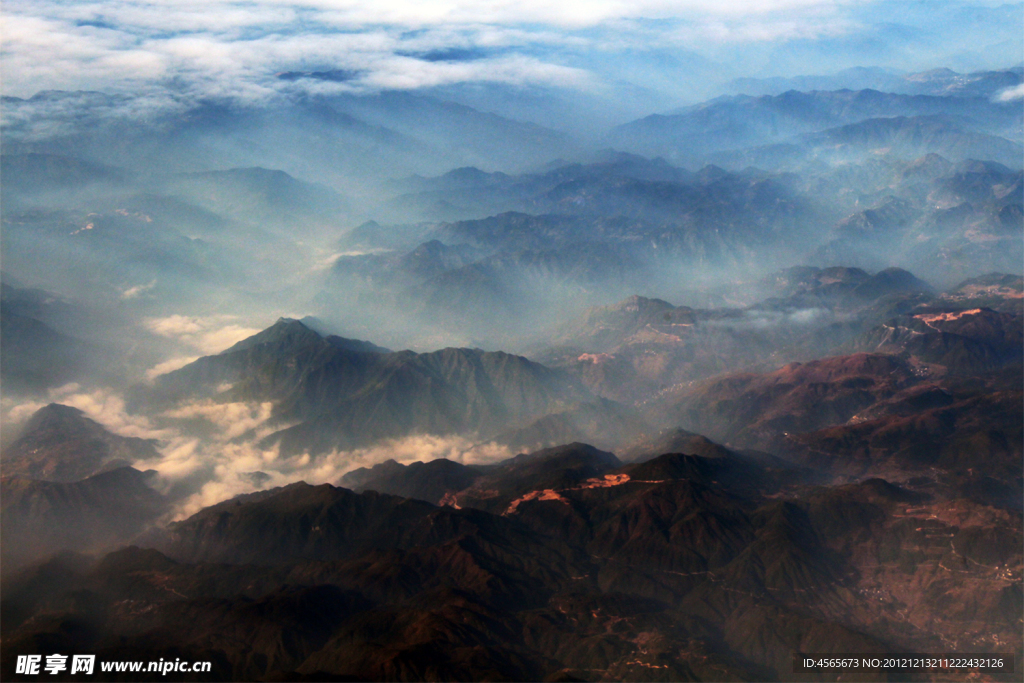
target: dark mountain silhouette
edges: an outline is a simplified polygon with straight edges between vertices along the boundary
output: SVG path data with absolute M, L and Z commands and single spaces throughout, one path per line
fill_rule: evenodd
M 272 489 L 223 503 L 205 510 L 197 516 L 169 527 L 167 545 L 173 556 L 192 561 L 274 564 L 283 564 L 305 559 L 326 560 L 344 559 L 375 548 L 400 546 L 407 523 L 413 526 L 433 510 L 430 505 L 391 496 L 369 494 L 361 495 L 326 485 L 312 487 L 304 483 L 296 483 L 280 489 Z
M 515 502 L 533 491 L 556 490 L 585 486 L 587 480 L 597 478 L 622 464 L 612 453 L 601 451 L 587 444 L 573 443 L 516 456 L 491 467 L 468 488 L 452 496 L 453 503 L 465 507 L 472 507 L 496 513 L 513 511 L 519 505 Z
M 620 456 L 624 462 L 642 462 L 665 453 L 683 453 L 701 456 L 707 458 L 721 458 L 730 456 L 734 452 L 702 435 L 679 428 L 663 430 L 653 437 L 643 439 L 631 445 Z
M 282 319 L 277 324 L 215 356 L 209 356 L 158 378 L 150 400 L 180 400 L 214 394 L 237 400 L 275 402 L 275 416 L 283 422 L 298 422 L 267 439 L 280 442 L 285 452 L 320 451 L 342 447 L 350 448 L 382 439 L 422 433 L 441 434 L 475 432 L 485 436 L 521 425 L 590 397 L 589 392 L 567 375 L 510 354 L 469 349 L 448 349 L 420 355 L 409 351 L 382 354 L 377 346 L 331 336 L 323 337 L 298 321 Z M 233 387 L 223 392 L 225 382 Z
M 612 455 L 573 443 L 475 470 L 480 477 L 457 499 L 463 503 L 515 499 L 493 512 L 422 502 L 385 494 L 297 484 L 228 500 L 171 526 L 156 550 L 129 547 L 93 561 L 66 555 L 4 577 L 4 670 L 42 638 L 60 648 L 90 647 L 100 655 L 206 657 L 218 678 L 297 680 L 314 677 L 419 680 L 438 674 L 448 678 L 562 679 L 599 671 L 618 678 L 706 677 L 785 678 L 794 650 L 847 648 L 880 653 L 913 650 L 952 636 L 974 648 L 992 648 L 1019 628 L 1020 594 L 1013 590 L 1021 532 L 1019 514 L 943 493 L 875 478 L 836 487 L 779 481 L 760 465 L 728 453 L 708 457 L 674 452 L 622 468 Z M 454 482 L 469 469 L 440 460 L 409 466 L 388 463 L 352 476 L 362 482 L 406 486 L 416 480 Z M 896 597 L 885 587 L 898 575 L 911 584 Z
M 426 462 L 414 462 L 405 467 L 392 459 L 368 468 L 359 468 L 340 478 L 339 485 L 360 492 L 369 490 L 441 504 L 445 497 L 470 487 L 486 470 L 477 466 L 469 466 L 442 458 Z
M 1024 483 L 1020 469 L 1022 430 L 1019 417 L 1024 405 L 1019 387 L 989 393 L 954 388 L 946 390 L 933 387 L 901 395 L 863 415 L 855 422 L 792 437 L 787 451 L 806 463 L 859 477 L 872 474 L 898 480 L 905 480 L 929 470 L 928 485 L 949 495 L 966 497 L 982 504 L 995 504 L 1020 510 L 1021 504 L 1019 492 Z

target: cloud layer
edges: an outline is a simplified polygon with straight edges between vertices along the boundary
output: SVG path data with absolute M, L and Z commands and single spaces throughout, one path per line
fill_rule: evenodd
M 945 66 L 964 71 L 1011 66 L 1024 58 L 1024 44 L 1019 31 L 1024 5 L 1006 5 L 995 0 L 954 0 L 944 3 L 909 3 L 873 0 L 596 0 L 583 3 L 556 3 L 538 0 L 389 0 L 373 3 L 362 0 L 210 0 L 102 0 L 68 3 L 57 0 L 10 0 L 4 4 L 2 75 L 5 94 L 25 98 L 47 89 L 130 94 L 139 109 L 186 108 L 200 98 L 260 104 L 305 93 L 359 93 L 488 84 L 516 88 L 560 88 L 605 102 L 642 97 L 645 111 L 697 101 L 722 93 L 724 84 L 737 76 L 786 76 L 829 73 L 852 66 L 879 66 L 913 71 Z
M 13 0 L 5 4 L 3 72 L 6 94 L 28 96 L 45 89 L 89 89 L 135 91 L 158 83 L 194 90 L 206 96 L 263 97 L 290 87 L 275 76 L 283 72 L 347 71 L 355 76 L 346 82 L 304 84 L 343 90 L 408 89 L 464 82 L 486 82 L 591 87 L 594 80 L 588 69 L 566 63 L 588 51 L 678 46 L 681 41 L 757 41 L 819 36 L 845 30 L 849 24 L 840 14 L 843 7 L 859 4 L 853 0 L 761 0 L 750 2 L 695 0 L 602 0 L 584 3 L 555 3 L 537 0 L 456 0 L 367 2 L 351 0 L 322 0 L 233 2 L 173 0 L 83 2 Z

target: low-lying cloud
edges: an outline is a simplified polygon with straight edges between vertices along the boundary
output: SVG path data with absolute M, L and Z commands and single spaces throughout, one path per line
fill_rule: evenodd
M 272 403 L 219 403 L 209 400 L 187 402 L 152 417 L 129 413 L 123 396 L 109 388 L 85 390 L 75 383 L 49 391 L 46 401 L 15 403 L 4 401 L 4 422 L 15 429 L 50 401 L 74 407 L 115 434 L 156 440 L 159 457 L 132 464 L 138 469 L 158 472 L 156 487 L 176 502 L 169 519 L 180 519 L 234 496 L 301 481 L 313 484 L 337 484 L 344 475 L 357 468 L 372 466 L 391 459 L 403 464 L 445 458 L 465 464 L 488 464 L 515 455 L 507 447 L 461 435 L 448 436 L 421 434 L 383 441 L 368 447 L 313 456 L 307 453 L 284 457 L 276 443 L 266 444 L 263 440 L 277 430 L 288 426 L 272 419 Z M 207 427 L 199 433 L 192 427 L 197 420 Z
M 202 453 L 202 447 L 197 443 L 175 453 L 168 453 L 166 459 L 151 466 L 167 478 L 183 477 L 201 467 L 208 475 L 196 491 L 180 502 L 174 513 L 174 519 L 184 518 L 206 507 L 242 494 L 302 481 L 313 485 L 326 484 L 336 485 L 345 474 L 361 467 L 369 467 L 392 459 L 402 464 L 429 461 L 444 458 L 465 464 L 487 464 L 511 457 L 513 453 L 507 448 L 494 443 L 479 443 L 463 436 L 414 435 L 398 439 L 388 440 L 367 448 L 334 452 L 315 457 L 306 454 L 282 458 L 277 447 L 263 448 L 254 443 L 226 444 L 210 452 Z M 253 477 L 255 472 L 266 476 Z
M 152 380 L 159 376 L 181 368 L 200 358 L 197 356 L 179 356 L 167 360 L 157 364 L 145 372 L 146 379 Z
M 203 419 L 219 428 L 221 440 L 230 440 L 241 436 L 265 423 L 271 416 L 273 405 L 269 402 L 257 404 L 237 403 L 218 403 L 208 399 L 165 412 L 163 416 L 179 419 Z
M 130 413 L 127 409 L 125 400 L 119 392 L 109 388 L 91 388 L 87 389 L 76 383 L 72 383 L 48 390 L 45 401 L 33 401 L 4 405 L 4 422 L 14 425 L 22 423 L 29 418 L 39 409 L 50 403 L 56 403 L 80 409 L 88 417 L 114 433 L 122 436 L 149 439 L 170 439 L 175 435 L 173 430 L 159 428 L 147 417 Z
M 1004 90 L 996 95 L 995 100 L 999 102 L 1010 102 L 1024 99 L 1024 83 Z

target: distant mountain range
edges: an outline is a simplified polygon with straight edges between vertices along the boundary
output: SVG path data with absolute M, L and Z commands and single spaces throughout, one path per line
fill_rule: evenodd
M 809 260 L 821 264 L 843 263 L 871 268 L 887 263 L 901 262 L 930 278 L 936 277 L 948 285 L 983 271 L 1013 272 L 1024 255 L 1021 244 L 1021 193 L 1024 186 L 1024 174 L 993 162 L 966 161 L 951 167 L 948 172 L 930 182 L 918 182 L 911 167 L 901 189 L 890 188 L 875 204 L 836 223 L 828 242 L 819 247 Z M 929 157 L 931 163 L 942 164 L 941 158 Z M 924 160 L 915 167 L 922 170 Z
M 486 163 L 519 169 L 573 152 L 577 145 L 562 133 L 421 94 L 402 91 L 363 96 L 343 95 L 311 96 L 270 106 L 222 102 L 172 103 L 164 113 L 158 108 L 147 117 L 135 118 L 130 97 L 93 92 L 44 91 L 26 99 L 5 96 L 2 103 L 11 116 L 5 127 L 5 153 L 55 154 L 87 158 L 103 164 L 143 170 L 147 175 L 158 162 L 162 172 L 186 172 L 205 167 L 211 157 L 232 168 L 272 164 L 298 174 L 339 179 L 361 173 L 377 179 L 387 176 L 395 168 L 433 172 L 460 165 Z M 253 144 L 267 128 L 275 131 L 276 140 Z M 57 131 L 39 134 L 46 121 Z
M 806 91 L 831 91 L 843 89 L 855 90 L 870 89 L 886 92 L 915 95 L 992 98 L 1009 88 L 1020 85 L 1024 80 L 1024 66 L 1001 70 L 959 73 L 947 68 L 942 68 L 916 73 L 900 73 L 881 68 L 859 67 L 848 69 L 829 75 L 765 78 L 742 78 L 731 81 L 728 85 L 734 93 L 752 96 L 777 95 L 791 90 Z
M 902 313 L 933 297 L 931 286 L 901 269 L 887 269 L 872 275 L 859 269 L 799 267 L 788 269 L 761 282 L 762 292 L 776 295 L 751 306 L 707 309 L 674 306 L 662 300 L 633 296 L 613 305 L 593 308 L 581 316 L 560 326 L 546 343 L 539 345 L 532 354 L 537 360 L 577 374 L 596 394 L 628 403 L 655 401 L 660 392 L 729 370 L 762 370 L 788 360 L 814 358 L 847 350 L 867 332 L 895 313 Z
M 865 89 L 809 92 L 788 91 L 777 95 L 723 97 L 666 115 L 654 115 L 616 127 L 609 135 L 608 144 L 623 150 L 642 154 L 665 156 L 670 162 L 681 163 L 688 158 L 707 159 L 713 153 L 791 142 L 798 136 L 858 124 L 863 127 L 866 120 L 898 117 L 954 117 L 976 133 L 948 128 L 947 135 L 956 134 L 960 139 L 943 141 L 947 151 L 958 147 L 966 151 L 979 144 L 1002 146 L 1005 153 L 1016 151 L 1023 135 L 1020 109 L 1014 102 L 1000 103 L 984 98 L 962 98 L 925 95 L 905 95 Z M 977 134 L 1003 137 L 1015 142 L 990 140 Z
M 855 266 L 875 272 L 897 264 L 946 287 L 981 271 L 1013 272 L 1022 255 L 1019 236 L 1020 172 L 992 161 L 953 162 L 933 151 L 909 161 L 876 157 L 855 173 L 853 162 L 817 158 L 818 168 L 799 175 L 755 171 L 730 172 L 710 165 L 693 174 L 664 163 L 623 156 L 589 165 L 565 165 L 541 174 L 514 176 L 464 169 L 442 177 L 405 179 L 400 187 L 420 190 L 401 199 L 426 211 L 442 196 L 451 200 L 445 211 L 468 213 L 504 211 L 481 219 L 424 224 L 366 225 L 347 233 L 323 298 L 325 309 L 333 291 L 388 304 L 426 320 L 445 321 L 476 333 L 490 325 L 494 315 L 539 316 L 557 295 L 556 310 L 620 298 L 632 293 L 695 300 L 681 287 L 678 273 L 719 269 L 758 269 L 765 274 L 769 260 L 786 265 L 802 260 L 821 266 Z M 867 144 L 896 148 L 905 133 L 913 154 L 935 147 L 912 120 L 898 117 L 867 122 L 891 133 L 891 126 L 910 128 Z M 821 143 L 834 155 L 843 155 L 839 148 L 859 145 L 852 125 L 844 134 L 854 142 Z M 361 315 L 357 306 L 347 318 Z

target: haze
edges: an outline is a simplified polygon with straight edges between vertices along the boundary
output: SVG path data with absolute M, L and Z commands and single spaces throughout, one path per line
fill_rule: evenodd
M 218 652 L 216 676 L 244 681 L 328 674 L 373 679 L 639 680 L 668 670 L 675 679 L 786 680 L 791 652 L 817 646 L 816 632 L 861 651 L 1021 652 L 1021 270 L 1024 260 L 1024 3 L 807 0 L 552 3 L 548 2 L 78 2 L 12 0 L 4 4 L 2 61 L 2 375 L 4 667 L 50 630 L 50 612 L 96 626 L 76 647 L 109 647 L 120 638 L 148 657 L 152 634 L 172 631 L 222 598 L 248 630 L 248 600 L 285 601 L 272 628 L 313 633 L 277 650 L 275 636 L 246 654 L 200 623 L 172 644 L 187 653 Z M 452 590 L 479 631 L 445 631 L 435 659 L 385 617 L 443 623 Z M 177 593 L 144 593 L 153 621 L 115 612 L 129 594 L 113 578 L 140 566 L 169 577 Z M 97 598 L 59 611 L 33 588 L 57 577 Z M 313 617 L 295 585 L 338 602 L 330 618 Z M 456 546 L 474 572 L 423 569 Z M 371 633 L 387 633 L 381 652 L 355 656 Z M 306 524 L 314 509 L 330 518 L 319 542 Z M 765 636 L 775 619 L 791 619 L 785 642 Z M 394 587 L 388 562 L 417 577 Z M 234 570 L 250 576 L 246 595 L 235 592 Z M 641 648 L 634 631 L 658 634 Z

